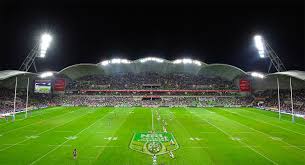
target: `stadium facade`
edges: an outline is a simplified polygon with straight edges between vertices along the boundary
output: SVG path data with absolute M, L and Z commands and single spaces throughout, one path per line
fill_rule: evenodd
M 293 83 L 295 89 L 302 89 L 305 85 L 305 71 L 294 71 L 278 72 L 269 74 L 265 74 L 265 78 L 263 79 L 252 78 L 249 71 L 247 72 L 237 67 L 226 64 L 208 64 L 197 60 L 185 59 L 170 61 L 165 59 L 152 57 L 148 57 L 135 60 L 134 61 L 117 59 L 106 60 L 97 64 L 86 63 L 71 65 L 59 71 L 51 71 L 55 74 L 51 79 L 64 78 L 67 82 L 79 79 L 85 76 L 96 75 L 110 75 L 118 73 L 131 73 L 135 74 L 139 73 L 152 72 L 162 74 L 179 73 L 183 73 L 212 78 L 217 77 L 230 81 L 233 81 L 238 86 L 240 79 L 247 79 L 251 81 L 251 89 L 256 90 L 277 89 L 276 80 L 278 77 L 281 85 L 281 89 L 289 89 L 289 78 L 292 77 Z M 38 73 L 26 72 L 15 70 L 5 70 L 0 72 L 0 86 L 7 88 L 14 88 L 16 75 L 19 79 L 18 88 L 26 88 L 27 77 L 32 82 L 40 78 Z

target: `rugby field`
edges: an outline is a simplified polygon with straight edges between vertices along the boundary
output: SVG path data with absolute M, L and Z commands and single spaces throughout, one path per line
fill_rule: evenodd
M 153 151 L 157 153 L 157 164 L 174 165 L 230 164 L 305 164 L 305 119 L 297 118 L 295 123 L 291 123 L 290 115 L 283 115 L 282 120 L 278 120 L 277 113 L 250 108 L 144 108 L 140 107 L 126 108 L 105 107 L 101 108 L 77 107 L 51 107 L 33 112 L 26 120 L 23 114 L 18 114 L 15 122 L 0 119 L 0 164 L 6 165 L 15 164 L 39 164 L 43 165 L 80 164 L 127 165 L 137 165 L 152 164 L 152 156 L 149 149 L 145 148 L 147 139 L 156 139 L 155 135 L 160 136 L 159 140 L 165 138 L 164 142 L 158 144 L 162 149 L 154 148 Z M 71 153 L 75 147 L 78 151 L 78 156 L 75 161 Z M 169 149 L 173 151 L 175 158 L 170 158 L 168 153 Z M 170 144 L 167 140 L 173 139 L 175 144 Z

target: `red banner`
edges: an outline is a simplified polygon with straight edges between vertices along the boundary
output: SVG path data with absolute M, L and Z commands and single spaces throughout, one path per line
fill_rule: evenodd
M 239 84 L 240 86 L 240 91 L 243 92 L 250 92 L 251 90 L 250 80 L 243 80 L 241 79 Z
M 54 85 L 54 91 L 64 91 L 65 89 L 65 80 L 63 79 L 56 79 Z

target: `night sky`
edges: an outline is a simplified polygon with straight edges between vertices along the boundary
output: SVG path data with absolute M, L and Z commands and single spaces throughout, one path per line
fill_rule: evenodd
M 259 58 L 253 43 L 253 35 L 262 34 L 282 60 L 289 70 L 305 70 L 304 35 L 304 2 L 292 3 L 269 3 L 263 2 L 254 4 L 234 3 L 174 3 L 164 3 L 158 2 L 145 4 L 136 2 L 112 3 L 60 3 L 56 4 L 36 3 L 23 4 L 2 2 L 0 6 L 0 32 L 1 36 L 0 43 L 0 70 L 13 69 L 18 69 L 27 54 L 37 41 L 41 33 L 48 30 L 53 36 L 53 42 L 45 59 L 39 59 L 37 63 L 39 71 L 52 70 L 60 70 L 70 65 L 80 63 L 97 63 L 103 60 L 118 57 L 132 60 L 148 56 L 154 56 L 172 60 L 179 58 L 188 57 L 208 63 L 224 63 L 233 65 L 248 71 L 267 71 L 268 60 Z

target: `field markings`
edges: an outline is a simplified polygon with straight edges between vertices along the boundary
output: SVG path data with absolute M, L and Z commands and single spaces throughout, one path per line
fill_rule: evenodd
M 70 112 L 65 112 L 65 113 L 58 115 L 54 116 L 50 118 L 45 119 L 37 122 L 33 123 L 20 127 L 7 131 L 2 133 L 2 135 L 4 135 L 10 133 L 10 132 L 18 130 L 32 125 L 38 124 L 51 119 L 64 115 L 68 114 Z M 75 112 L 77 111 L 72 111 Z
M 135 113 L 126 113 L 126 116 L 122 115 L 120 116 L 124 116 L 124 120 L 120 120 L 119 122 L 120 122 L 116 128 L 116 129 L 111 130 L 113 131 L 108 131 L 109 134 L 110 132 L 112 136 L 116 136 L 114 135 L 118 132 L 118 128 L 119 130 L 121 125 L 122 126 L 123 123 L 126 122 L 127 118 L 128 118 L 132 115 L 134 119 Z M 94 158 L 95 161 L 99 158 L 105 149 L 106 148 L 108 147 L 98 147 L 96 148 L 101 148 L 101 150 L 98 150 L 96 156 Z M 112 141 L 106 141 L 105 143 L 106 145 L 102 145 L 104 146 L 108 146 L 107 145 L 108 144 Z M 133 110 L 135 109 L 133 108 L 132 108 Z
M 53 109 L 54 109 L 54 107 L 46 110 L 34 110 L 37 111 L 49 111 L 50 110 L 50 112 L 44 112 L 37 115 L 29 116 L 27 118 L 17 119 L 14 121 L 21 121 L 26 119 L 30 119 L 34 117 L 43 115 L 48 114 L 53 112 L 55 112 L 50 109 Z M 15 122 L 8 122 L 0 124 L 0 126 L 3 125 L 12 123 L 10 124 L 12 124 Z M 30 113 L 30 111 L 27 112 Z M 56 109 L 57 109 L 56 107 L 55 110 Z
M 258 122 L 260 122 L 270 125 L 274 127 L 276 127 L 289 131 L 300 135 L 305 136 L 305 134 L 294 131 L 290 129 L 286 128 L 276 125 L 260 120 L 256 120 L 258 119 L 251 118 L 245 115 L 243 115 L 239 113 L 234 112 L 230 112 L 230 110 L 225 110 L 227 109 L 219 108 L 221 109 L 228 112 L 239 115 L 240 116 L 244 116 L 242 117 L 248 118 L 254 120 Z
M 39 158 L 35 160 L 31 163 L 31 165 L 36 163 L 51 153 L 64 145 L 66 145 L 64 144 L 70 141 L 70 139 L 65 140 L 63 143 L 62 143 L 53 149 L 49 151 L 45 154 Z M 105 115 L 101 117 L 101 118 L 97 120 L 93 123 L 91 124 L 87 127 L 81 130 L 81 131 L 74 135 L 74 136 L 78 136 L 79 135 L 94 125 L 99 121 L 103 119 L 108 115 L 106 113 Z
M 280 141 L 290 146 L 300 150 L 303 151 L 305 151 L 304 149 L 297 147 L 299 146 L 294 145 L 282 140 L 281 138 L 277 137 L 275 137 L 267 133 L 265 133 L 254 128 L 248 126 L 237 121 L 233 120 L 223 116 L 221 117 L 225 118 L 229 119 L 229 120 L 234 122 L 242 126 L 252 130 L 260 133 L 270 138 L 275 141 Z M 230 112 L 226 110 L 223 110 L 230 113 L 234 113 L 232 112 Z
M 3 144 L 1 145 L 6 145 L 10 146 L 11 145 L 15 145 L 13 144 Z M 17 144 L 20 145 L 28 145 L 26 144 Z
M 175 122 L 176 124 L 173 123 L 171 124 L 177 127 L 180 127 L 183 131 L 183 132 L 187 133 L 184 135 L 190 135 L 190 136 L 195 133 L 191 133 L 190 130 L 185 127 L 185 124 L 182 124 L 180 120 L 181 118 L 176 116 L 182 115 L 181 114 L 177 114 L 172 112 L 174 114 L 175 120 L 171 122 Z M 204 145 L 202 142 L 203 141 L 193 141 L 199 146 L 197 146 L 198 148 L 196 149 L 202 149 L 200 150 L 204 152 L 206 157 L 213 163 L 211 164 L 215 164 L 213 158 L 210 153 L 209 153 L 207 149 L 210 147 L 206 146 L 206 142 Z M 179 148 L 184 148 L 186 147 L 182 147 L 179 145 L 180 146 Z M 191 113 L 190 116 L 192 116 Z M 178 143 L 180 142 L 178 141 L 177 141 Z M 185 110 L 187 111 L 186 108 Z M 171 112 L 170 110 L 169 112 Z M 180 112 L 179 110 L 178 112 Z
M 275 117 L 267 115 L 266 115 L 262 113 L 263 114 L 254 112 L 254 110 L 246 110 L 248 112 L 254 113 L 255 114 L 259 114 L 267 117 L 270 118 L 274 119 L 274 120 L 278 118 L 278 116 L 273 116 Z M 290 120 L 286 120 L 281 118 L 281 121 L 284 121 L 288 123 L 292 123 L 291 122 Z M 296 122 L 293 124 L 295 124 L 305 127 L 305 125 L 303 124 L 301 124 Z M 272 112 L 274 111 L 269 111 L 258 109 L 256 109 L 256 111 L 259 110 L 268 112 Z M 237 110 L 243 111 L 244 110 L 245 111 L 244 109 L 239 109 Z M 279 112 L 275 112 L 273 113 L 277 113 Z
M 246 143 L 240 140 L 238 140 L 236 141 L 250 149 L 251 150 L 264 158 L 274 164 L 279 164 L 277 163 L 271 159 L 269 158 L 265 155 L 261 153 L 254 148 L 249 145 Z M 232 139 L 235 138 L 228 133 L 222 129 L 213 124 L 207 120 L 200 117 L 198 117 L 202 120 L 203 120 L 211 125 L 226 135 L 230 138 Z
M 59 125 L 51 128 L 39 133 L 40 134 L 35 135 L 38 136 L 39 136 L 45 133 L 57 128 L 66 124 L 70 122 L 86 115 L 88 114 L 86 112 L 85 115 L 82 115 L 74 119 L 70 120 L 69 121 Z M 0 152 L 8 149 L 20 144 L 24 142 L 33 139 L 31 138 L 26 138 L 25 140 L 18 142 L 8 147 L 1 149 L 0 148 Z

